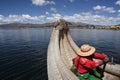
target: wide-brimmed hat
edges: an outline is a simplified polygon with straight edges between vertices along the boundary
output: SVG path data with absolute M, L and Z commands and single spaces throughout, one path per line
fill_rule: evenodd
M 92 46 L 89 45 L 89 44 L 85 44 L 81 46 L 77 53 L 79 56 L 89 56 L 93 54 L 94 54 L 94 53 L 96 49 Z

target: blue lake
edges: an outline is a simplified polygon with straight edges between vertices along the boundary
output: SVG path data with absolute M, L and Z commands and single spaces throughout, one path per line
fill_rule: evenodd
M 0 29 L 0 80 L 47 80 L 47 49 L 49 42 L 50 37 L 52 30 L 52 28 L 22 28 L 20 29 Z M 75 41 L 78 46 L 79 46 L 85 43 L 89 44 L 95 47 L 96 47 L 97 51 L 103 53 L 105 53 L 111 57 L 114 57 L 114 61 L 117 63 L 120 63 L 119 56 L 120 58 L 120 31 L 110 30 L 98 30 L 80 29 L 71 29 L 70 32 L 74 41 Z

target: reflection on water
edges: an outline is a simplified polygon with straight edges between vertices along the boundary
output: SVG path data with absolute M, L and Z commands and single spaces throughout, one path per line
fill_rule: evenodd
M 72 29 L 71 32 L 72 37 L 74 40 L 78 45 L 79 46 L 86 43 L 91 45 L 95 47 L 96 47 L 97 51 L 99 51 L 99 52 L 108 54 L 110 57 L 114 57 L 115 62 L 120 63 L 119 56 L 120 58 L 120 31 L 108 30 L 97 30 L 81 29 Z
M 47 53 L 47 48 L 49 41 L 50 36 L 52 29 L 48 28 L 23 28 L 19 29 L 0 29 L 0 80 L 47 80 Z M 119 44 L 120 36 L 120 31 L 104 30 L 98 30 L 72 29 L 71 32 L 71 34 L 74 40 L 78 45 L 79 46 L 85 43 L 91 44 L 92 45 L 96 47 L 97 51 L 106 53 L 110 56 L 113 56 L 116 62 L 119 63 L 120 63 L 119 59 L 120 55 L 120 42 Z
M 0 30 L 0 80 L 47 80 L 47 64 L 46 66 L 47 48 L 51 32 L 52 29 L 44 28 L 23 28 L 21 29 L 4 29 Z

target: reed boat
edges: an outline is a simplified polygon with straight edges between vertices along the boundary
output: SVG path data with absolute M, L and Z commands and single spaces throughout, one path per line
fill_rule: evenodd
M 71 65 L 72 67 L 73 61 L 72 63 L 73 57 L 74 59 L 77 53 L 77 51 L 79 48 L 75 43 L 71 37 L 70 33 L 69 28 L 64 19 L 59 19 L 61 20 L 56 21 L 55 25 L 55 29 L 54 27 L 51 35 L 50 40 L 48 47 L 47 56 L 47 66 L 48 76 L 48 80 L 79 80 L 77 76 L 70 70 Z M 105 67 L 105 65 L 100 66 L 101 69 L 105 68 L 104 69 L 104 75 L 103 80 L 120 80 L 120 64 L 113 64 L 107 63 Z

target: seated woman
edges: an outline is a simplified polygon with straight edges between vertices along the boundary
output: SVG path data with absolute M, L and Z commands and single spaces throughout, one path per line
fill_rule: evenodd
M 80 80 L 101 80 L 102 79 L 102 75 L 97 71 L 96 67 L 97 67 L 103 64 L 104 63 L 108 62 L 109 60 L 108 56 L 106 54 L 102 53 L 95 52 L 96 50 L 94 47 L 87 44 L 83 44 L 85 45 L 82 45 L 80 49 L 79 49 L 77 54 L 79 54 L 74 58 L 73 63 L 73 67 L 72 65 L 71 69 L 75 74 L 76 72 L 76 74 Z M 102 61 L 94 61 L 93 58 L 102 59 Z M 77 69 L 77 73 L 76 71 Z

